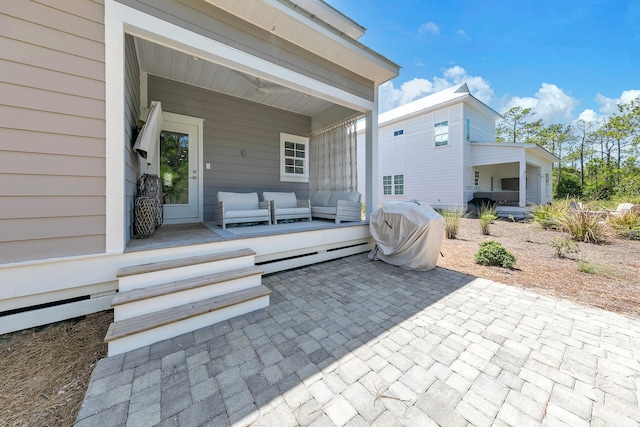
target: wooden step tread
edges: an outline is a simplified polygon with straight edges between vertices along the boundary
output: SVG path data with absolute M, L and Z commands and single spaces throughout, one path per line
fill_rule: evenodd
M 252 266 L 214 273 L 207 275 L 170 282 L 147 287 L 120 292 L 115 295 L 112 301 L 112 307 L 124 304 L 179 292 L 214 284 L 260 274 L 261 276 L 264 272 L 260 267 Z
M 118 278 L 140 274 L 149 273 L 175 268 L 183 267 L 211 262 L 219 261 L 247 256 L 252 256 L 256 254 L 253 250 L 249 249 L 236 250 L 191 257 L 175 259 L 161 262 L 151 263 L 120 268 L 117 274 Z
M 270 295 L 271 291 L 264 285 L 255 287 L 183 305 L 166 309 L 156 312 L 112 323 L 109 328 L 105 337 L 105 342 L 112 341 L 172 323 L 232 306 L 244 302 Z

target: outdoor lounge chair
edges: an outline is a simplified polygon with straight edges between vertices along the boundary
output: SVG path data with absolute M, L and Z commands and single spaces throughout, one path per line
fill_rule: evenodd
M 294 192 L 263 192 L 262 195 L 263 201 L 269 201 L 273 224 L 277 226 L 278 220 L 305 219 L 311 220 L 311 211 L 310 202 L 308 199 L 302 200 L 297 199 Z
M 360 192 L 336 191 L 322 191 L 312 194 L 311 199 L 311 211 L 312 217 L 324 218 L 329 219 L 334 219 L 337 225 L 342 221 L 361 221 L 361 214 L 362 206 Z
M 215 210 L 215 223 L 224 229 L 228 223 L 243 223 L 266 222 L 271 226 L 271 216 L 270 205 L 268 201 L 259 202 L 257 192 L 249 193 L 217 192 L 218 198 Z
M 569 206 L 570 210 L 575 212 L 578 211 L 582 211 L 583 209 L 582 202 L 572 201 L 569 204 Z
M 618 215 L 623 215 L 635 206 L 631 203 L 619 203 L 615 211 L 610 211 L 610 214 L 615 216 Z

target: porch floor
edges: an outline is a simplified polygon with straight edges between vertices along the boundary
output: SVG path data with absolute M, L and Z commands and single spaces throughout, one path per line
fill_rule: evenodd
M 368 222 L 346 222 L 339 224 L 329 220 L 315 220 L 311 221 L 296 221 L 281 223 L 274 225 L 263 224 L 228 226 L 225 230 L 211 222 L 184 224 L 165 224 L 158 228 L 151 237 L 142 239 L 132 238 L 126 246 L 125 253 L 158 249 L 216 242 L 229 240 L 260 237 L 316 230 L 360 226 Z

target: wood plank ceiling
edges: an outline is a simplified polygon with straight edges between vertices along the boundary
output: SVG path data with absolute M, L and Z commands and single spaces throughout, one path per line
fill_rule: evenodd
M 262 104 L 312 117 L 331 106 L 331 103 L 308 95 L 228 68 L 143 39 L 135 38 L 136 53 L 141 71 L 157 76 L 169 79 Z

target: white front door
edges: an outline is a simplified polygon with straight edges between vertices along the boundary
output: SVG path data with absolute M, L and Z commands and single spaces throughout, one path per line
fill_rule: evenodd
M 163 185 L 164 201 L 164 223 L 171 224 L 194 222 L 202 222 L 202 180 L 200 166 L 201 161 L 202 119 L 163 112 L 163 118 L 164 124 L 160 135 L 157 155 L 158 175 Z

